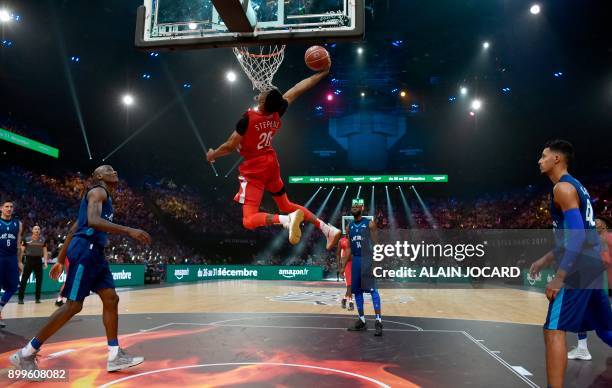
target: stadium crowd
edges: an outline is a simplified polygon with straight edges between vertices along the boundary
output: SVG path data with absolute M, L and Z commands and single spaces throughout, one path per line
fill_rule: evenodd
M 335 267 L 335 252 L 325 252 L 320 232 L 304 233 L 307 238 L 300 250 L 285 246 L 284 249 L 263 251 L 256 248 L 254 241 L 268 241 L 283 232 L 276 228 L 265 228 L 255 231 L 247 231 L 242 227 L 240 206 L 229 205 L 229 199 L 214 188 L 207 194 L 185 186 L 179 186 L 169 179 L 149 180 L 139 190 L 122 179 L 114 196 L 115 222 L 138 226 L 150 232 L 154 239 L 153 245 L 148 247 L 141 246 L 123 236 L 112 236 L 107 251 L 108 259 L 114 263 L 143 263 L 152 268 L 160 269 L 167 263 L 229 264 L 235 261 L 231 256 L 223 257 L 220 252 L 203 253 L 179 240 L 172 226 L 163 221 L 169 218 L 198 236 L 206 236 L 231 243 L 232 239 L 243 239 L 246 248 L 240 252 L 244 255 L 238 262 L 254 262 L 258 264 L 321 265 L 331 273 Z M 375 220 L 380 229 L 389 229 L 394 224 L 399 228 L 425 229 L 429 228 L 450 229 L 521 229 L 550 228 L 549 195 L 531 188 L 520 192 L 503 193 L 496 196 L 485 196 L 471 201 L 454 198 L 426 198 L 429 214 L 415 202 L 408 214 L 400 201 L 396 201 L 391 215 L 384 200 L 374 211 Z M 39 224 L 48 240 L 50 251 L 55 256 L 77 212 L 77 204 L 88 182 L 82 173 L 69 173 L 59 177 L 31 171 L 17 166 L 0 169 L 0 190 L 3 198 L 12 198 L 16 205 L 16 216 L 23 221 L 28 231 L 35 224 Z M 612 185 L 609 180 L 592 183 L 588 186 L 596 205 L 597 214 L 612 216 Z M 341 217 L 323 211 L 322 217 L 339 225 Z M 351 214 L 347 204 L 338 214 Z

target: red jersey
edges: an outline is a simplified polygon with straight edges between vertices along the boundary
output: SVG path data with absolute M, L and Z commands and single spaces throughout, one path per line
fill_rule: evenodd
M 281 127 L 280 113 L 268 114 L 255 110 L 249 110 L 243 115 L 243 120 L 247 120 L 246 128 L 239 132 L 243 137 L 238 149 L 240 154 L 245 160 L 252 159 L 256 157 L 271 153 L 276 154 L 272 146 L 272 140 L 276 133 Z

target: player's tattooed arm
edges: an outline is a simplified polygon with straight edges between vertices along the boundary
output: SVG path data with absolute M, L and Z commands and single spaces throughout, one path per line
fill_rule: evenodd
M 214 163 L 216 159 L 227 155 L 232 153 L 236 151 L 239 145 L 242 140 L 242 136 L 238 132 L 234 131 L 227 141 L 220 146 L 214 150 L 210 148 L 206 155 L 208 163 Z
M 330 63 L 330 67 L 307 78 L 303 80 L 298 83 L 284 94 L 283 97 L 290 104 L 294 102 L 297 98 L 307 91 L 312 88 L 316 85 L 328 75 L 331 67 L 331 61 Z
M 134 239 L 143 244 L 151 244 L 151 238 L 148 233 L 141 230 L 113 223 L 101 217 L 102 211 L 102 205 L 108 198 L 106 190 L 100 187 L 93 188 L 95 189 L 90 190 L 87 196 L 88 203 L 87 212 L 88 226 L 98 230 L 110 233 L 126 235 Z

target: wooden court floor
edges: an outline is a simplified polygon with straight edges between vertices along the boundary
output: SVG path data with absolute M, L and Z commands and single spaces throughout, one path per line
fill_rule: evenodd
M 120 314 L 167 313 L 265 313 L 356 314 L 340 308 L 338 301 L 345 289 L 338 283 L 322 282 L 316 283 L 232 280 L 183 284 L 173 286 L 130 289 L 118 289 Z M 487 289 L 383 289 L 379 291 L 381 296 L 383 315 L 409 317 L 444 318 L 542 325 L 546 316 L 548 303 L 543 293 L 514 289 L 499 288 Z M 49 298 L 39 305 L 27 299 L 24 305 L 15 304 L 14 300 L 3 309 L 3 318 L 47 317 L 57 309 Z M 86 299 L 81 315 L 95 315 L 101 313 L 101 302 L 95 294 Z M 369 298 L 366 294 L 366 314 L 372 314 L 371 304 L 367 303 Z M 326 302 L 318 302 L 322 297 Z

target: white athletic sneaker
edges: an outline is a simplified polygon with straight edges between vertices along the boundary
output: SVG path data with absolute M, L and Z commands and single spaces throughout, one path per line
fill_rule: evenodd
M 589 349 L 584 349 L 577 347 L 576 347 L 569 351 L 567 356 L 569 360 L 577 360 L 575 359 L 589 361 L 593 359 L 588 350 Z
M 113 372 L 129 368 L 140 364 L 144 361 L 144 357 L 136 356 L 131 355 L 127 353 L 120 348 L 117 355 L 114 359 L 107 362 L 107 372 Z
M 18 369 L 21 370 L 32 371 L 38 369 L 37 358 L 37 352 L 31 355 L 26 357 L 22 355 L 21 350 L 19 350 L 9 357 L 9 361 Z
M 301 229 L 301 224 L 304 219 L 304 214 L 302 210 L 299 209 L 294 212 L 288 215 L 290 220 L 287 228 L 289 231 L 289 242 L 293 245 L 297 245 L 300 241 L 302 232 Z
M 327 224 L 324 224 L 321 229 L 327 240 L 327 242 L 326 249 L 329 250 L 333 249 L 337 244 L 340 239 L 342 234 L 340 230 L 331 225 Z

